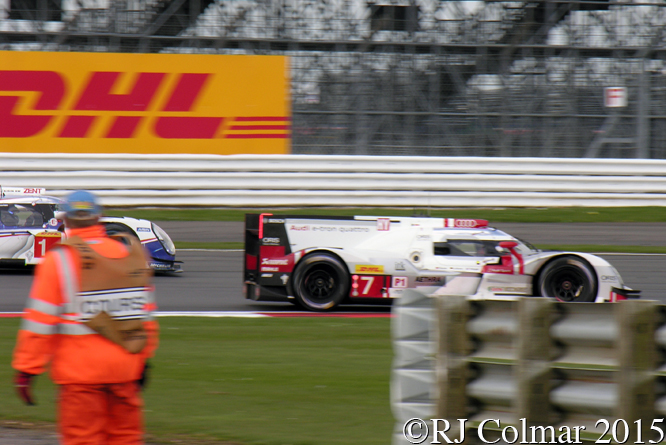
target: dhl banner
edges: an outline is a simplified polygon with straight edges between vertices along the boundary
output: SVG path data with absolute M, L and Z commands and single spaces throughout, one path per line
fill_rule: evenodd
M 291 121 L 289 91 L 288 58 L 280 56 L 82 53 L 0 51 L 0 152 L 118 153 L 267 154 L 287 154 L 290 150 Z

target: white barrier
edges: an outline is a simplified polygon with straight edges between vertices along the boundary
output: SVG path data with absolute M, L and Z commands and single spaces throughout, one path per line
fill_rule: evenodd
M 609 159 L 440 157 L 277 155 L 173 155 L 0 153 L 0 185 L 42 187 L 58 197 L 73 189 L 95 189 L 107 206 L 234 206 L 249 207 L 348 206 L 399 207 L 459 207 L 666 206 L 666 160 Z

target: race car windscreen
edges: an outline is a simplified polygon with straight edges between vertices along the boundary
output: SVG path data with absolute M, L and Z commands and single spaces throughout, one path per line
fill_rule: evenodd
M 499 257 L 500 255 L 496 248 L 496 243 L 491 241 L 469 240 L 450 240 L 446 242 L 434 242 L 434 255 L 439 256 L 461 256 L 484 257 Z
M 521 239 L 517 238 L 517 241 L 520 243 L 516 246 L 516 250 L 522 255 L 530 255 L 536 253 L 540 251 L 540 249 L 538 249 L 530 243 Z
M 6 206 L 0 206 L 0 223 L 6 227 L 42 227 L 44 223 L 53 217 L 53 212 L 49 206 L 41 205 L 33 205 L 11 204 Z
M 484 257 L 500 257 L 504 252 L 500 247 L 498 251 L 499 242 L 495 241 L 471 240 L 449 240 L 446 242 L 438 242 L 434 243 L 434 255 L 439 256 L 461 256 Z M 520 240 L 515 248 L 517 252 L 522 255 L 530 255 L 539 251 L 530 244 Z

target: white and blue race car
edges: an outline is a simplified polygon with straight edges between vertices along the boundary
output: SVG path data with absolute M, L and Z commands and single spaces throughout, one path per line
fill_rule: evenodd
M 46 196 L 44 188 L 0 187 L 0 265 L 13 266 L 35 265 L 39 263 L 49 249 L 64 237 L 64 227 L 59 208 L 61 199 L 51 196 Z M 181 262 L 175 260 L 176 250 L 174 244 L 167 233 L 157 225 L 147 220 L 128 217 L 105 217 L 99 218 L 109 234 L 124 233 L 134 236 L 139 239 L 150 255 L 150 265 L 155 271 L 170 272 L 182 272 Z

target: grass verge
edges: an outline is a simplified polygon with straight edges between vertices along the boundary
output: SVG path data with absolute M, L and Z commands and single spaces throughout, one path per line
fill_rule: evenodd
M 486 219 L 492 222 L 556 222 L 564 223 L 581 222 L 666 222 L 666 207 L 627 207 L 597 208 L 575 207 L 549 208 L 511 208 L 427 209 L 415 208 L 411 209 L 397 208 L 340 208 L 308 207 L 310 208 L 278 209 L 239 209 L 235 208 L 223 209 L 105 209 L 108 216 L 128 216 L 156 221 L 178 220 L 187 221 L 243 221 L 245 213 L 264 213 L 302 215 L 336 215 L 347 216 L 360 215 L 383 216 L 421 216 L 475 218 Z
M 539 245 L 535 247 L 544 250 L 573 251 L 576 252 L 602 253 L 633 253 L 666 254 L 666 246 L 635 246 L 613 245 Z M 177 249 L 215 249 L 240 250 L 244 249 L 244 242 L 175 242 Z
M 258 319 L 161 317 L 161 344 L 156 357 L 152 359 L 153 371 L 146 394 L 146 427 L 151 436 L 162 442 L 180 441 L 189 445 L 210 442 L 260 445 L 323 445 L 346 444 L 382 445 L 389 443 L 394 422 L 389 405 L 389 385 L 392 354 L 389 318 L 354 319 L 350 318 L 268 318 Z M 13 372 L 8 365 L 0 368 L 0 400 L 0 419 L 13 421 L 50 422 L 54 420 L 55 389 L 46 375 L 38 377 L 35 390 L 39 405 L 27 408 L 18 401 L 10 384 Z M 19 319 L 0 319 L 0 361 L 10 363 Z

